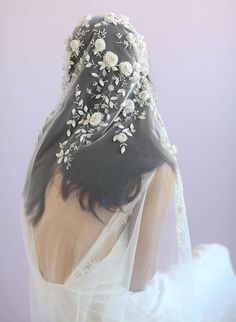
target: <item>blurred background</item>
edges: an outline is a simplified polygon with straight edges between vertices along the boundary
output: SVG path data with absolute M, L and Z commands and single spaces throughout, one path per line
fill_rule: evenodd
M 28 266 L 20 226 L 20 201 L 24 179 L 36 137 L 47 115 L 54 107 L 60 98 L 63 58 L 65 48 L 64 41 L 84 15 L 94 15 L 112 12 L 129 16 L 131 22 L 144 37 L 148 47 L 150 64 L 150 77 L 156 88 L 159 110 L 165 123 L 171 142 L 178 147 L 178 159 L 183 182 L 185 199 L 192 244 L 218 242 L 228 247 L 236 271 L 236 205 L 235 201 L 236 163 L 235 141 L 236 135 L 236 60 L 236 0 L 177 1 L 163 0 L 149 1 L 145 0 L 75 1 L 46 1 L 22 0 L 20 1 L 1 1 L 0 20 L 1 27 L 0 32 L 1 42 L 0 59 L 1 69 L 0 84 L 2 101 L 1 106 L 1 178 L 0 249 L 0 322 L 30 322 L 28 290 Z

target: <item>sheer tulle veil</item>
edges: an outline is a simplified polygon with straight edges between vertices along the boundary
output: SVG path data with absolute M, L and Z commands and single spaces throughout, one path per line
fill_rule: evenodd
M 49 321 L 77 322 L 88 321 L 120 321 L 131 321 L 131 301 L 138 300 L 148 289 L 153 291 L 153 298 L 158 297 L 161 286 L 161 276 L 167 271 L 179 281 L 174 287 L 169 299 L 179 303 L 179 316 L 184 321 L 193 322 L 194 312 L 194 290 L 191 245 L 181 177 L 177 159 L 177 147 L 170 142 L 158 105 L 156 90 L 147 76 L 149 70 L 147 46 L 142 35 L 135 29 L 126 16 L 110 13 L 103 15 L 84 17 L 65 41 L 66 46 L 62 92 L 58 103 L 48 116 L 36 140 L 32 157 L 28 166 L 22 198 L 22 227 L 30 269 L 30 293 L 32 320 L 42 322 L 48 312 Z M 75 186 L 83 185 L 84 189 L 96 195 L 103 205 L 114 205 L 112 215 L 103 218 L 103 229 L 81 258 L 76 252 L 80 250 L 80 245 L 75 245 L 73 256 L 67 253 L 75 234 L 68 233 L 69 227 L 77 227 L 66 222 L 58 223 L 55 215 L 42 215 L 45 210 L 53 209 L 46 194 L 49 181 L 55 173 L 59 173 Z M 66 253 L 70 260 L 71 266 L 70 273 L 63 281 L 59 282 L 58 277 L 69 262 L 61 260 L 61 256 Z M 42 249 L 36 236 L 45 228 L 46 247 Z M 175 321 L 170 312 L 166 312 L 166 321 Z M 102 162 L 105 153 L 105 164 L 101 171 L 97 168 Z M 43 268 L 39 264 L 39 256 L 44 257 Z M 88 175 L 96 177 L 96 181 L 88 181 Z M 104 245 L 109 245 L 109 250 L 104 255 Z M 47 237 L 52 233 L 56 234 L 54 240 Z M 90 161 L 94 165 L 88 168 Z M 102 264 L 106 268 L 99 270 Z

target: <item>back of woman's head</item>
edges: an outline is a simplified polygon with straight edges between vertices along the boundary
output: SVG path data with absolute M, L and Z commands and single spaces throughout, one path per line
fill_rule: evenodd
M 64 94 L 58 108 L 47 120 L 39 136 L 35 150 L 28 169 L 24 189 L 25 211 L 31 218 L 34 225 L 39 221 L 45 210 L 45 195 L 47 186 L 54 175 L 58 172 L 62 174 L 61 191 L 62 198 L 66 200 L 72 191 L 76 191 L 76 195 L 82 209 L 90 211 L 100 220 L 94 208 L 96 203 L 109 210 L 122 209 L 122 206 L 133 200 L 140 193 L 143 175 L 154 170 L 166 161 L 175 170 L 175 162 L 162 146 L 155 115 L 156 107 L 153 87 L 148 76 L 147 52 L 143 39 L 129 23 L 126 17 L 109 14 L 95 17 L 85 16 L 68 39 L 67 44 L 66 59 L 64 67 L 65 73 L 62 86 Z M 84 199 L 88 195 L 88 208 L 84 203 Z

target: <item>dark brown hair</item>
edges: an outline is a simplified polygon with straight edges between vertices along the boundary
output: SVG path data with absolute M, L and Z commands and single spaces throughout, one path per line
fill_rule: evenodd
M 139 194 L 141 187 L 142 180 L 142 175 L 153 170 L 166 162 L 175 170 L 176 166 L 175 162 L 161 145 L 159 141 L 154 141 L 146 130 L 142 129 L 144 121 L 138 122 L 135 126 L 137 129 L 135 136 L 130 138 L 130 142 L 129 147 L 125 153 L 121 154 L 117 145 L 113 143 L 114 129 L 111 127 L 108 131 L 112 135 L 106 135 L 91 146 L 86 146 L 80 149 L 73 162 L 71 167 L 67 171 L 62 165 L 58 165 L 55 155 L 58 150 L 58 145 L 62 128 L 68 119 L 68 113 L 65 109 L 54 122 L 45 135 L 38 151 L 28 171 L 23 193 L 25 202 L 25 207 L 26 215 L 32 216 L 31 220 L 33 225 L 37 224 L 44 213 L 45 207 L 45 192 L 48 184 L 53 175 L 58 171 L 63 175 L 61 190 L 62 199 L 66 200 L 72 191 L 76 191 L 77 198 L 80 203 L 82 209 L 86 209 L 82 199 L 88 194 L 88 206 L 87 210 L 90 211 L 101 221 L 94 208 L 96 202 L 103 207 L 109 210 L 113 210 L 119 208 L 131 201 Z

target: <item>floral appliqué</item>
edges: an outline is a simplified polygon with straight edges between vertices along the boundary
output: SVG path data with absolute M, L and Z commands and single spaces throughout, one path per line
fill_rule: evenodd
M 111 116 L 111 112 L 117 111 L 112 121 L 117 128 L 113 137 L 113 142 L 118 142 L 120 146 L 120 151 L 122 154 L 126 151 L 128 138 L 133 136 L 136 131 L 134 127 L 133 120 L 146 118 L 146 113 L 145 108 L 149 106 L 151 97 L 150 89 L 146 77 L 148 70 L 148 63 L 142 64 L 137 61 L 120 60 L 119 54 L 109 49 L 106 41 L 107 33 L 106 26 L 110 24 L 123 24 L 126 28 L 125 34 L 117 33 L 118 41 L 116 43 L 123 47 L 135 48 L 139 51 L 145 50 L 146 46 L 142 36 L 139 35 L 131 25 L 128 18 L 124 16 L 117 16 L 111 13 L 104 16 L 104 18 L 93 26 L 93 32 L 94 36 L 90 43 L 89 49 L 85 48 L 84 38 L 89 31 L 90 26 L 91 16 L 85 16 L 80 25 L 81 27 L 73 37 L 68 37 L 66 42 L 67 50 L 64 67 L 65 73 L 63 88 L 66 89 L 72 81 L 73 76 L 70 70 L 72 66 L 78 71 L 83 68 L 88 69 L 88 72 L 94 80 L 92 86 L 86 88 L 86 92 L 94 102 L 92 109 L 84 103 L 79 83 L 75 88 L 75 95 L 74 106 L 71 112 L 71 117 L 67 122 L 66 139 L 58 144 L 60 149 L 56 154 L 59 163 L 64 162 L 67 170 L 71 165 L 73 152 L 79 150 L 79 145 L 83 143 L 87 145 L 93 142 L 92 137 L 95 132 L 109 127 Z M 81 50 L 83 54 L 75 67 L 73 58 L 79 56 Z M 132 99 L 128 97 L 130 91 L 135 95 Z M 123 125 L 124 121 L 132 121 L 126 126 Z M 70 141 L 73 134 L 73 142 Z M 107 75 L 112 74 L 110 79 Z

